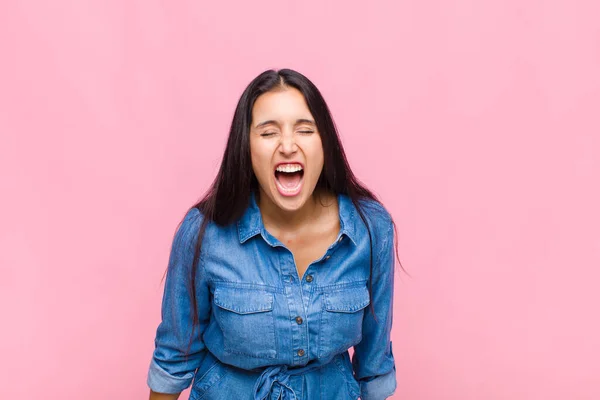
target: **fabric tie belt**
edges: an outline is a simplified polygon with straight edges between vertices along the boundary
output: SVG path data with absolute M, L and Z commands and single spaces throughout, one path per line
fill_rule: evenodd
M 254 387 L 254 400 L 301 400 L 291 387 L 289 382 L 291 376 L 300 375 L 313 370 L 319 369 L 323 365 L 318 364 L 308 365 L 304 367 L 295 369 L 289 369 L 284 365 L 268 367 L 264 370 L 257 380 Z

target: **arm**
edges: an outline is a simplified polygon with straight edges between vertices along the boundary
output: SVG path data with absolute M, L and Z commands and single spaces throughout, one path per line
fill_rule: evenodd
M 176 394 L 164 394 L 153 392 L 151 389 L 149 400 L 178 400 L 180 393 Z
M 393 315 L 394 266 L 395 262 L 394 253 L 393 226 L 390 222 L 385 234 L 381 239 L 381 245 L 374 258 L 372 282 L 372 302 L 377 318 L 376 322 L 372 314 L 368 309 L 363 320 L 363 340 L 354 347 L 352 362 L 356 378 L 360 384 L 362 400 L 382 400 L 392 395 L 396 388 L 395 364 L 392 352 L 392 344 L 390 339 Z
M 209 291 L 200 265 L 196 275 L 196 296 L 199 324 L 194 327 L 192 325 L 193 307 L 190 295 L 190 277 L 195 245 L 201 220 L 200 212 L 194 208 L 185 217 L 175 236 L 171 250 L 162 303 L 161 314 L 162 320 L 157 329 L 155 340 L 155 347 L 148 374 L 147 384 L 151 390 L 150 400 L 177 399 L 182 391 L 190 386 L 196 370 L 201 363 L 207 351 L 202 340 L 202 334 L 209 321 L 210 311 Z

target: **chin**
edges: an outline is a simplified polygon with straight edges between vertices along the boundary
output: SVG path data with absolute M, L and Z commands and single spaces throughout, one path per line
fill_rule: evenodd
M 283 210 L 292 212 L 300 209 L 306 204 L 307 198 L 301 193 L 297 195 L 292 197 L 288 196 L 283 196 L 275 189 L 272 193 L 272 197 L 276 205 Z

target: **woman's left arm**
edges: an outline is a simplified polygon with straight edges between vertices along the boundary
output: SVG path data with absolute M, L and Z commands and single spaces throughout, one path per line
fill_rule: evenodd
M 352 360 L 355 376 L 360 385 L 362 400 L 382 400 L 392 395 L 396 389 L 395 364 L 392 352 L 391 333 L 393 313 L 394 265 L 395 267 L 393 226 L 391 222 L 385 233 L 381 238 L 379 249 L 375 254 L 373 267 L 372 284 L 372 304 L 377 318 L 376 322 L 371 311 L 366 309 L 362 329 L 363 334 L 362 341 L 354 347 L 354 353 Z

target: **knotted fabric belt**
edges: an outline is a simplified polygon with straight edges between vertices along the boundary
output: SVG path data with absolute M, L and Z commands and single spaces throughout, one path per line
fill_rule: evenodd
M 312 365 L 308 365 L 304 367 L 295 369 L 289 369 L 284 365 L 268 367 L 264 370 L 257 380 L 254 387 L 254 400 L 275 400 L 279 399 L 284 400 L 300 400 L 290 385 L 289 381 L 291 376 L 300 375 L 320 368 L 324 365 L 316 363 Z

